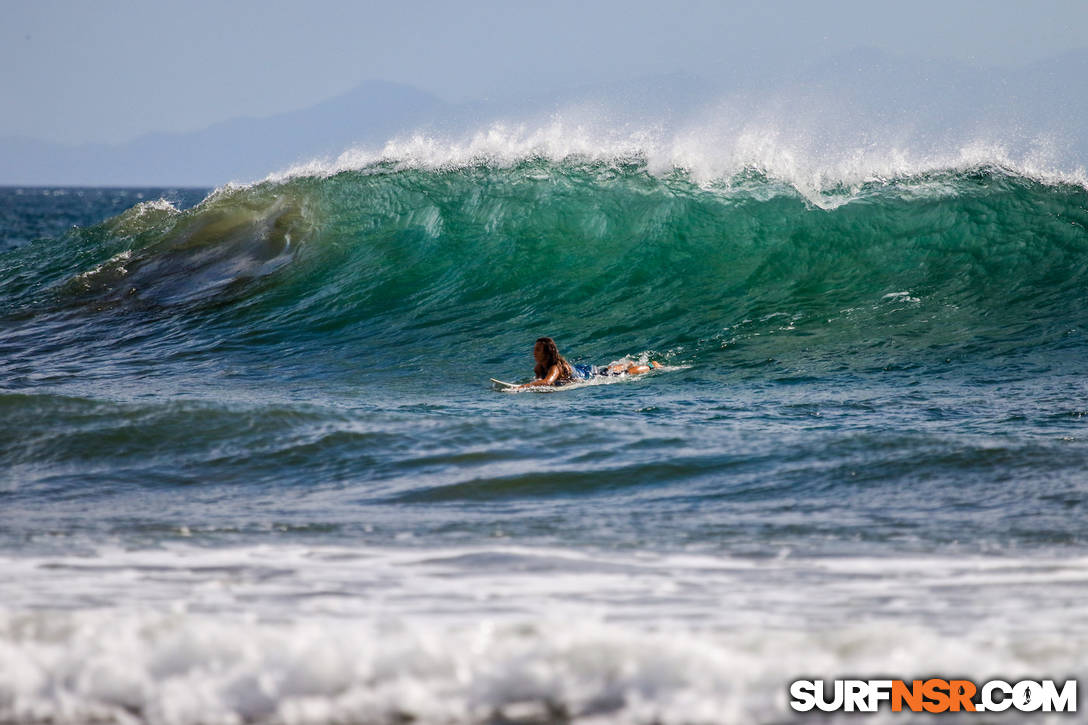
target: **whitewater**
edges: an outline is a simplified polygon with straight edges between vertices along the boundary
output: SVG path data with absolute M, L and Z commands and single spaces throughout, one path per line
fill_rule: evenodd
M 1088 342 L 1088 183 L 1044 138 L 1015 147 L 985 140 L 920 150 L 891 143 L 833 144 L 763 125 L 720 129 L 600 128 L 559 120 L 536 126 L 494 125 L 456 140 L 420 133 L 212 190 L 0 188 L 0 723 L 788 723 L 806 719 L 788 708 L 788 683 L 812 677 L 1075 679 L 1088 670 L 1088 542 L 1083 525 L 1088 489 Z M 530 380 L 533 340 L 548 334 L 572 363 L 660 360 L 664 370 L 547 395 L 499 393 L 487 380 Z M 1081 721 L 1077 716 L 1032 715 L 1033 723 Z M 882 712 L 871 721 L 912 722 L 910 715 Z

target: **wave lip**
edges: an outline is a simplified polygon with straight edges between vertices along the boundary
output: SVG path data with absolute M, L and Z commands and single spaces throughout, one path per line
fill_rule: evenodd
M 633 165 L 662 178 L 679 172 L 704 188 L 728 186 L 754 174 L 789 186 L 815 206 L 831 209 L 855 197 L 866 185 L 896 183 L 990 170 L 1051 185 L 1074 185 L 1088 189 L 1088 172 L 1081 166 L 1068 167 L 1059 162 L 1054 140 L 1041 137 L 1020 152 L 1001 142 L 971 139 L 931 148 L 876 144 L 869 138 L 831 141 L 805 129 L 749 125 L 718 127 L 714 122 L 679 129 L 656 126 L 617 129 L 601 123 L 583 123 L 558 117 L 543 125 L 497 123 L 462 138 L 452 138 L 417 133 L 391 139 L 381 148 L 350 148 L 334 158 L 316 158 L 270 175 L 264 181 L 280 182 L 299 177 L 327 177 L 350 171 L 367 172 L 410 169 L 451 170 L 488 166 L 502 169 L 537 160 L 553 164 L 598 165 L 621 168 Z

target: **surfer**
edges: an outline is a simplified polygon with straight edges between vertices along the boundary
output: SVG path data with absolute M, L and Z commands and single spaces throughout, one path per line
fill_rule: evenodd
M 561 385 L 579 380 L 587 380 L 598 375 L 633 375 L 646 373 L 661 365 L 652 361 L 647 364 L 615 363 L 602 367 L 591 365 L 572 365 L 559 352 L 554 340 L 549 337 L 541 337 L 536 340 L 533 351 L 535 362 L 534 372 L 536 380 L 518 386 L 519 389 L 532 387 Z

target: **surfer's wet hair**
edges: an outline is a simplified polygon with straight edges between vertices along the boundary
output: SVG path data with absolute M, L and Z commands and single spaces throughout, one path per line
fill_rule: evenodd
M 549 337 L 541 337 L 536 340 L 534 347 L 540 347 L 546 359 L 543 364 L 539 363 L 535 366 L 534 371 L 537 378 L 544 378 L 553 365 L 558 365 L 560 369 L 560 379 L 568 379 L 573 376 L 573 368 L 559 352 L 555 341 Z

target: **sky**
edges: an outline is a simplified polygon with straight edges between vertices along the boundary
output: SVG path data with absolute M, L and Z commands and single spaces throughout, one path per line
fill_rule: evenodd
M 20 136 L 63 143 L 122 142 L 152 131 L 185 132 L 241 116 L 265 116 L 310 106 L 372 79 L 407 83 L 451 101 L 536 94 L 548 90 L 680 71 L 709 77 L 728 69 L 800 66 L 863 46 L 924 59 L 950 59 L 981 67 L 1020 66 L 1088 46 L 1088 2 L 1051 0 L 1015 2 L 949 0 L 902 3 L 866 2 L 648 2 L 641 0 L 518 2 L 511 0 L 475 2 L 203 2 L 0 0 L 0 99 L 0 136 Z

